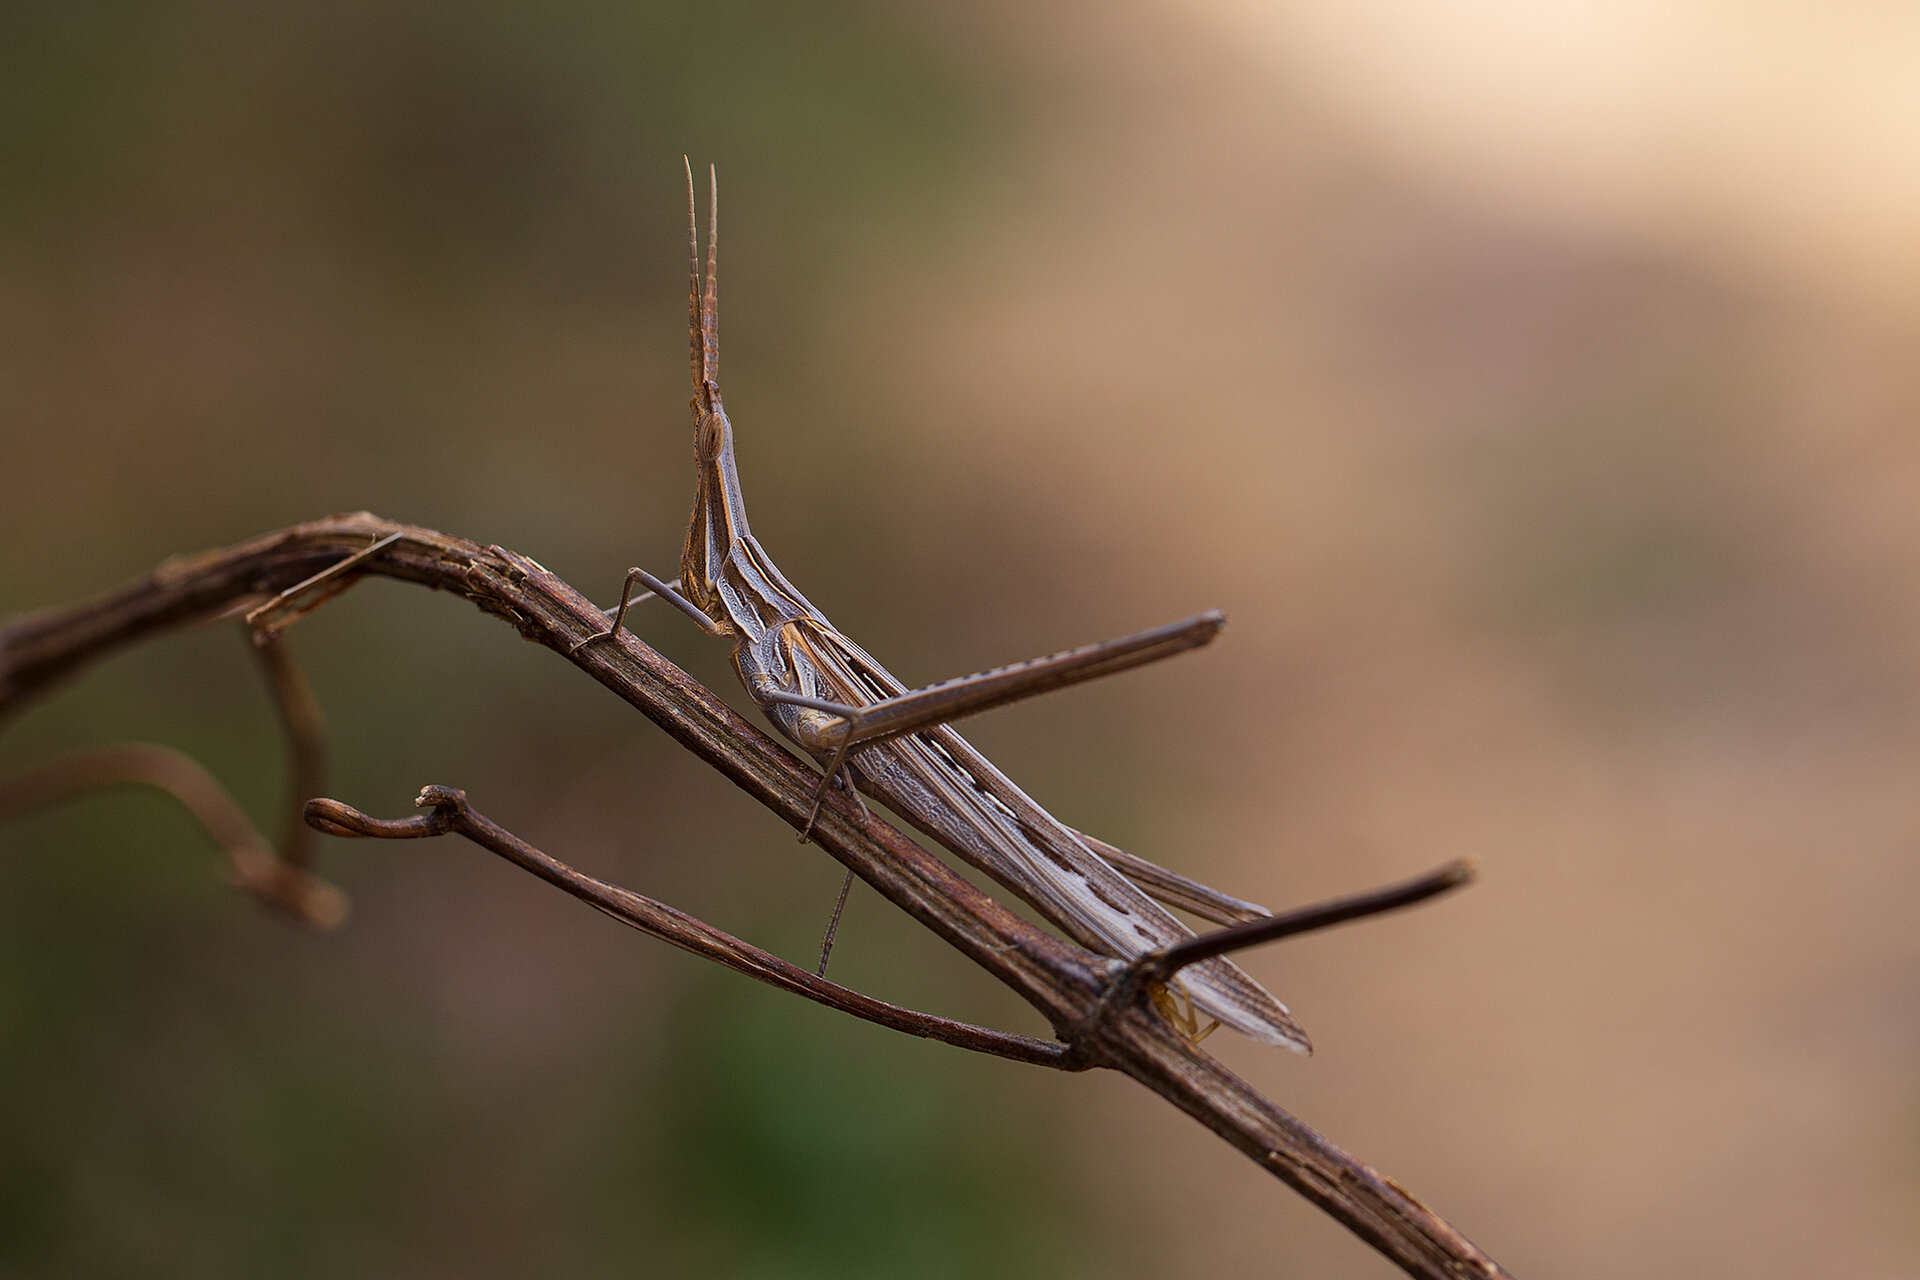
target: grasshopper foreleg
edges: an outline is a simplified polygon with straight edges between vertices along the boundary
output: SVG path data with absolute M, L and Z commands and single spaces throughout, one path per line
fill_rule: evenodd
M 642 568 L 629 568 L 623 583 L 621 598 L 615 610 L 610 611 L 612 620 L 606 630 L 587 636 L 569 648 L 569 657 L 592 643 L 613 636 L 621 629 L 626 614 L 632 606 L 654 598 L 665 599 L 686 615 L 710 635 L 725 636 L 731 633 L 685 598 L 678 590 L 681 580 L 678 576 L 670 582 L 662 581 Z M 643 584 L 649 589 L 634 595 L 635 584 Z

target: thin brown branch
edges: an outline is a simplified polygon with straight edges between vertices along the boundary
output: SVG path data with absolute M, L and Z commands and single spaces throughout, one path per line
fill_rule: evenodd
M 752 978 L 890 1029 L 1025 1063 L 1069 1070 L 1086 1069 L 1061 1044 L 981 1027 L 894 1006 L 826 980 L 659 901 L 588 876 L 542 852 L 473 810 L 462 790 L 429 785 L 415 802 L 431 812 L 399 821 L 378 821 L 339 801 L 314 798 L 305 807 L 305 821 L 316 830 L 343 837 L 399 839 L 458 834 L 635 929 Z
M 1143 954 L 1129 966 L 1146 980 L 1163 982 L 1185 967 L 1218 956 L 1343 923 L 1410 907 L 1468 884 L 1477 872 L 1471 861 L 1460 859 L 1412 880 L 1242 923 Z
M 306 799 L 325 791 L 327 774 L 326 728 L 318 700 L 292 654 L 290 643 L 281 634 L 253 632 L 253 647 L 270 690 L 288 748 L 288 814 L 283 829 L 279 858 L 287 867 L 304 873 L 312 870 L 317 852 L 316 834 L 303 819 L 302 807 Z
M 819 846 L 985 971 L 1015 990 L 1048 1021 L 1079 1063 L 1121 1070 L 1182 1108 L 1328 1212 L 1410 1274 L 1423 1277 L 1504 1276 L 1505 1272 L 1418 1201 L 1287 1114 L 1198 1050 L 1141 999 L 1112 999 L 1125 966 L 1063 942 L 1001 906 L 889 825 L 837 796 L 822 808 L 811 835 Z M 275 595 L 396 534 L 400 536 L 352 566 L 351 575 L 375 573 L 455 593 L 562 655 L 606 627 L 606 616 L 579 593 L 525 556 L 360 514 L 325 519 L 163 566 L 151 576 L 94 602 L 20 619 L 0 630 L 0 721 L 95 660 L 148 636 L 218 614 L 239 601 Z M 818 774 L 628 633 L 581 649 L 569 659 L 663 728 L 670 736 L 796 828 L 805 822 Z M 330 594 L 352 579 L 343 572 L 323 584 Z
M 332 930 L 344 920 L 349 908 L 345 894 L 311 874 L 318 842 L 300 814 L 303 799 L 324 788 L 326 774 L 325 727 L 316 697 L 281 636 L 258 633 L 254 646 L 289 748 L 288 818 L 277 853 L 219 781 L 189 756 L 171 748 L 150 744 L 127 743 L 83 750 L 0 783 L 0 820 L 92 790 L 123 785 L 146 785 L 171 796 L 197 821 L 226 855 L 236 885 L 260 901 L 318 930 Z
M 206 831 L 226 857 L 235 884 L 258 899 L 315 928 L 325 930 L 337 926 L 347 913 L 344 895 L 299 867 L 284 862 L 242 809 L 207 770 L 181 751 L 157 744 L 126 743 L 81 750 L 0 782 L 0 819 L 11 818 L 93 790 L 124 785 L 148 786 L 172 797 Z

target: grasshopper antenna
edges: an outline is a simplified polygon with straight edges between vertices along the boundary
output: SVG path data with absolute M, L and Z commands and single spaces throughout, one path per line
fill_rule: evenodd
M 703 386 L 710 403 L 717 398 L 718 344 L 717 319 L 717 170 L 710 164 L 709 173 L 709 219 L 705 287 L 701 321 L 702 343 L 704 355 Z
M 689 327 L 691 372 L 697 410 L 712 410 L 717 399 L 717 377 L 718 355 L 716 274 L 717 268 L 717 173 L 711 165 L 709 172 L 710 197 L 708 241 L 703 294 L 695 182 L 689 159 L 683 156 L 687 179 L 689 234 Z
M 694 181 L 689 158 L 682 156 L 686 171 L 688 206 L 690 276 L 689 299 L 689 333 L 691 353 L 691 381 L 696 394 L 701 390 L 704 359 L 700 296 L 700 267 Z
M 691 375 L 696 409 L 711 410 L 717 387 L 717 307 L 715 277 L 716 270 L 717 186 L 714 171 L 710 166 L 710 190 L 709 239 L 703 297 L 695 182 L 689 158 L 683 157 L 687 181 L 689 239 L 689 328 Z

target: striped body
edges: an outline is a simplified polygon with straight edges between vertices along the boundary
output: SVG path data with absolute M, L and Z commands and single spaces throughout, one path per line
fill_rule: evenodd
M 774 693 L 859 709 L 909 693 L 906 687 L 828 621 L 783 575 L 750 532 L 737 472 L 732 435 L 717 384 L 718 349 L 715 280 L 717 190 L 713 197 L 703 295 L 689 166 L 690 280 L 689 321 L 698 488 L 682 556 L 680 588 L 687 602 L 710 621 L 713 632 L 734 638 L 733 662 L 744 685 L 779 731 L 824 764 L 840 758 L 842 742 L 859 741 L 845 761 L 855 785 L 1018 896 L 1085 947 L 1122 960 L 1190 938 L 1194 933 L 1023 792 L 944 722 L 859 740 L 845 717 L 779 700 Z M 1214 958 L 1184 969 L 1176 980 L 1201 1012 L 1260 1041 L 1309 1051 L 1308 1040 L 1283 1005 L 1228 959 Z M 992 689 L 1037 686 L 1022 673 L 1055 659 L 923 691 L 919 701 L 953 700 L 948 719 L 1009 700 Z M 1222 622 L 1216 614 L 1157 633 L 1144 633 L 1134 654 L 1172 653 L 1212 636 Z M 1097 675 L 1105 664 L 1096 660 L 1082 669 Z

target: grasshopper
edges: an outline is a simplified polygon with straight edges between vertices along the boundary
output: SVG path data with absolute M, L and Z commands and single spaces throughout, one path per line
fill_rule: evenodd
M 949 726 L 954 719 L 1074 683 L 1138 666 L 1209 642 L 1225 623 L 1217 612 L 1119 639 L 911 691 L 833 624 L 788 581 L 751 533 L 736 465 L 733 434 L 717 382 L 717 184 L 710 168 L 709 228 L 703 283 L 694 178 L 688 163 L 689 326 L 697 490 L 677 579 L 668 583 L 638 567 L 629 571 L 607 630 L 580 642 L 577 648 L 618 633 L 631 605 L 654 595 L 667 600 L 710 635 L 732 641 L 732 662 L 749 695 L 779 731 L 824 767 L 821 785 L 801 835 L 804 840 L 827 793 L 836 784 L 879 800 L 926 834 L 1021 898 L 1080 944 L 1124 960 L 1192 938 L 1194 933 L 1139 888 L 1136 880 L 1165 901 L 1222 923 L 1251 920 L 1268 913 L 1136 858 L 1064 825 L 1023 792 Z M 1229 960 L 1218 956 L 1187 968 L 1170 981 L 1194 1010 L 1263 1042 L 1311 1052 L 1307 1037 L 1281 1003 Z M 1199 1021 L 1164 989 L 1155 1002 L 1192 1036 Z

